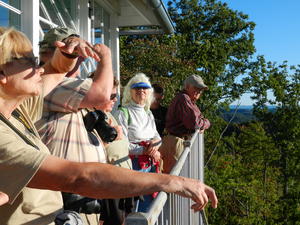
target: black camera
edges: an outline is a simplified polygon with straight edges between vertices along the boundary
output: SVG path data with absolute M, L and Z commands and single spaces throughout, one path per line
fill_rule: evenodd
M 84 118 L 83 118 L 86 129 L 90 132 L 94 129 L 96 130 L 98 134 L 104 142 L 108 143 L 114 141 L 116 138 L 118 134 L 115 128 L 112 127 L 106 122 L 107 118 L 106 114 L 103 112 L 99 110 L 94 110 L 96 111 L 91 111 L 86 114 Z

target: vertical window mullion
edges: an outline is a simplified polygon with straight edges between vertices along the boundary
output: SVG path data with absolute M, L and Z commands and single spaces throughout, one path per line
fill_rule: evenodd
M 21 12 L 22 10 L 21 19 L 21 29 L 27 36 L 31 41 L 33 46 L 33 51 L 35 55 L 38 55 L 39 47 L 38 48 L 39 38 L 39 1 L 33 0 L 28 0 L 26 1 L 21 1 Z

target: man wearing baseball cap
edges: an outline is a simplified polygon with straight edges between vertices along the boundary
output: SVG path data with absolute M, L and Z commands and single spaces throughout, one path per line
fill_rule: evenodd
M 204 118 L 202 114 L 196 104 L 196 101 L 200 98 L 203 91 L 209 88 L 204 84 L 203 80 L 200 76 L 196 75 L 191 75 L 184 80 L 183 86 L 183 90 L 178 93 L 174 98 L 169 106 L 166 118 L 166 128 L 167 135 L 163 138 L 163 142 L 160 151 L 162 156 L 163 162 L 163 169 L 164 173 L 169 173 L 179 158 L 184 148 L 183 144 L 184 140 L 189 139 L 195 131 L 196 129 L 200 129 L 202 132 L 210 127 L 210 123 L 208 119 Z
M 101 59 L 94 74 L 94 78 L 82 79 L 76 78 L 79 74 L 79 67 L 84 59 L 76 54 L 71 54 L 63 53 L 64 56 L 70 59 L 78 59 L 75 67 L 66 75 L 67 77 L 55 87 L 49 95 L 45 96 L 43 116 L 36 124 L 36 126 L 43 142 L 47 145 L 52 155 L 78 162 L 97 162 L 106 163 L 106 152 L 101 139 L 94 129 L 90 132 L 86 130 L 84 123 L 84 117 L 88 111 L 86 108 L 98 108 L 109 101 L 113 84 L 113 75 L 110 49 L 102 44 L 96 44 L 93 48 Z M 63 193 L 64 209 L 78 212 L 86 225 L 99 225 L 101 206 L 101 201 L 97 199 L 87 198 L 80 195 L 68 193 Z M 40 47 L 40 56 L 41 62 L 47 63 L 53 56 L 55 49 L 54 42 L 64 40 L 75 39 L 79 37 L 74 30 L 64 27 L 51 28 L 44 36 L 44 40 L 39 43 Z
M 69 28 L 63 27 L 59 27 L 55 28 L 51 28 L 47 33 L 45 33 L 43 40 L 39 42 L 40 52 L 40 61 L 43 63 L 47 62 L 53 55 L 54 52 L 56 47 L 55 44 L 56 41 L 61 41 L 67 38 L 68 37 L 74 36 L 75 37 L 79 37 L 79 35 L 77 35 L 75 30 Z M 74 58 L 76 58 L 75 55 Z

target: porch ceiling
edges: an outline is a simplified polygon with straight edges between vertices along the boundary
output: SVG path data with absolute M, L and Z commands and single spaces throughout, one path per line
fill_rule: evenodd
M 137 34 L 142 33 L 174 33 L 174 28 L 172 22 L 166 9 L 161 0 L 120 0 L 119 2 L 118 25 L 120 28 L 125 27 L 153 26 L 157 26 L 157 29 L 141 30 L 137 28 L 132 30 L 124 30 L 120 29 L 121 34 L 128 34 L 133 33 Z

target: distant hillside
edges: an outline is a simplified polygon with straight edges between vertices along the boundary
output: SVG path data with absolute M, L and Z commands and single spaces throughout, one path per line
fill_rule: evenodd
M 237 112 L 233 120 L 231 121 L 234 123 L 243 123 L 248 122 L 254 120 L 256 120 L 256 118 L 253 114 L 253 108 L 252 106 L 248 106 L 244 105 L 242 106 L 238 106 Z M 220 111 L 221 116 L 225 119 L 223 120 L 229 121 L 232 117 L 233 116 L 236 109 L 236 105 L 231 105 L 229 111 L 221 110 Z M 274 106 L 270 106 L 269 109 L 271 111 L 275 111 L 276 109 L 276 107 Z

